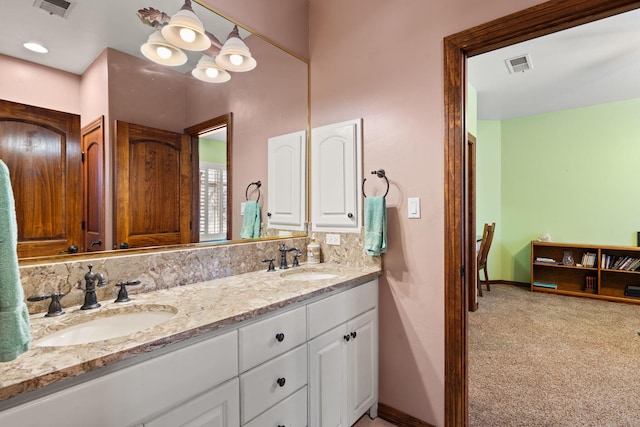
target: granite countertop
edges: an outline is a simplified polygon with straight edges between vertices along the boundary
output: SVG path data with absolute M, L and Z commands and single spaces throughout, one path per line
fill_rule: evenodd
M 31 349 L 13 361 L 0 364 L 0 402 L 23 393 L 118 362 L 209 332 L 215 331 L 254 317 L 343 288 L 367 282 L 379 276 L 382 271 L 377 267 L 350 267 L 333 264 L 317 264 L 273 272 L 261 271 L 222 278 L 210 281 L 133 295 L 135 288 L 130 288 L 131 301 L 124 303 L 115 303 L 111 300 L 101 301 L 102 307 L 91 310 L 80 310 L 79 306 L 63 307 L 66 313 L 60 317 L 44 318 L 43 313 L 31 315 L 31 328 L 32 340 Z M 38 341 L 52 332 L 96 318 L 105 317 L 120 312 L 145 311 L 169 311 L 175 313 L 172 318 L 151 328 L 123 337 L 79 345 L 56 347 L 39 347 Z M 286 276 L 310 270 L 337 274 L 337 277 L 318 280 L 294 280 Z

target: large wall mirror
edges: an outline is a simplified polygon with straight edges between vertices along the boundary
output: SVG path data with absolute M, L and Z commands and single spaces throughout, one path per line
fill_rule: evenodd
M 171 16 L 183 6 L 185 0 L 124 0 L 40 1 L 6 0 L 2 7 L 5 24 L 0 29 L 0 68 L 4 72 L 0 86 L 0 100 L 79 116 L 80 138 L 59 150 L 61 181 L 65 180 L 70 161 L 80 160 L 83 151 L 90 169 L 77 167 L 81 182 L 67 182 L 54 198 L 57 208 L 67 213 L 61 222 L 81 222 L 86 230 L 93 220 L 104 223 L 104 235 L 95 234 L 76 244 L 80 252 L 122 250 L 129 242 L 122 242 L 123 218 L 134 207 L 138 215 L 145 215 L 145 206 L 154 206 L 167 217 L 188 214 L 189 218 L 178 221 L 189 228 L 188 243 L 207 244 L 239 241 L 243 219 L 240 206 L 249 199 L 259 199 L 263 226 L 260 237 L 279 235 L 277 230 L 267 230 L 268 190 L 267 141 L 272 138 L 309 129 L 308 62 L 215 12 L 200 0 L 188 2 L 209 32 L 223 44 L 235 26 L 258 66 L 247 72 L 231 72 L 231 79 L 223 83 L 210 83 L 195 78 L 191 73 L 204 53 L 185 50 L 188 62 L 179 66 L 163 66 L 150 61 L 141 52 L 141 47 L 156 29 L 140 18 L 138 11 L 151 8 Z M 188 212 L 181 208 L 175 209 L 172 199 L 180 187 L 173 178 L 166 178 L 164 170 L 171 158 L 157 153 L 152 146 L 133 148 L 134 142 L 148 138 L 144 129 L 155 129 L 187 137 L 182 144 L 192 162 L 189 178 L 189 195 L 182 198 Z M 203 187 L 211 179 L 217 182 L 209 196 L 225 204 L 213 214 L 199 204 Z M 29 193 L 27 184 L 16 182 L 14 187 L 17 203 L 38 203 L 43 194 Z M 38 170 L 38 160 L 28 159 L 25 149 L 18 144 L 9 148 L 0 139 L 0 158 L 7 158 L 17 151 Z M 166 244 L 154 231 L 140 230 L 150 237 L 130 240 L 143 243 L 129 247 L 154 247 Z M 87 197 L 86 175 L 93 177 L 103 195 L 95 201 Z M 121 185 L 123 175 L 140 186 L 129 194 L 138 194 L 134 199 L 124 197 Z M 103 159 L 90 155 L 89 138 L 104 140 Z M 50 51 L 45 54 L 28 51 L 21 44 L 32 41 L 43 43 Z M 39 259 L 71 255 L 59 244 L 49 253 L 37 253 Z M 148 166 L 140 170 L 123 168 L 125 160 L 135 156 Z M 201 215 L 210 215 L 221 227 L 208 226 L 199 235 Z M 141 181 L 165 177 L 166 182 L 159 186 L 163 193 L 153 195 L 154 183 Z M 118 144 L 124 136 L 132 145 L 123 150 Z M 104 165 L 101 174 L 96 174 L 94 163 Z M 24 252 L 20 259 L 33 258 L 32 252 Z M 85 194 L 71 201 L 71 194 Z M 43 244 L 35 236 L 35 247 Z M 144 222 L 137 221 L 137 228 L 144 227 Z M 260 181 L 261 187 L 250 185 Z

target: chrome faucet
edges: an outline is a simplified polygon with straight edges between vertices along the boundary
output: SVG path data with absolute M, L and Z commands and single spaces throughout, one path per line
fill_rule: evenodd
M 96 290 L 96 286 L 101 287 L 106 285 L 107 281 L 102 273 L 97 273 L 92 271 L 93 265 L 88 264 L 89 272 L 85 274 L 84 278 L 85 280 L 85 293 L 84 304 L 80 308 L 83 310 L 95 309 L 101 306 L 101 304 L 97 302 Z
M 288 269 L 286 254 L 289 252 L 295 251 L 292 267 L 296 267 L 299 266 L 298 258 L 301 254 L 301 250 L 295 247 L 289 248 L 286 247 L 285 243 L 283 243 L 279 249 L 281 253 L 280 269 Z

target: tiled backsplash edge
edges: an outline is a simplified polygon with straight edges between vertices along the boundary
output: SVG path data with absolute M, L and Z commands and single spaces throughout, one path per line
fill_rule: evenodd
M 108 285 L 97 289 L 98 301 L 115 299 L 118 289 L 115 284 L 122 281 L 140 280 L 140 285 L 128 287 L 129 295 L 190 284 L 267 268 L 267 264 L 261 261 L 274 257 L 276 268 L 279 264 L 279 247 L 283 242 L 289 247 L 297 247 L 302 251 L 301 262 L 306 261 L 306 245 L 310 239 L 305 237 L 290 238 L 214 246 L 209 246 L 108 257 L 66 261 L 46 264 L 20 266 L 20 271 L 25 297 L 42 293 L 60 292 L 66 294 L 61 300 L 63 308 L 82 304 L 84 299 L 84 276 L 88 271 L 88 265 L 93 264 L 93 271 L 104 274 Z M 322 254 L 322 261 L 356 267 L 377 266 L 381 267 L 381 256 L 367 256 L 363 249 L 363 233 L 328 233 L 340 235 L 341 244 L 337 246 L 326 245 L 326 233 L 316 232 L 315 235 L 321 246 Z M 49 300 L 28 304 L 30 313 L 46 312 Z M 292 255 L 288 254 L 288 263 L 292 263 Z
M 140 280 L 140 285 L 128 287 L 129 295 L 190 284 L 267 268 L 267 264 L 262 262 L 265 258 L 273 258 L 279 263 L 279 247 L 283 242 L 289 247 L 298 247 L 302 253 L 301 261 L 306 260 L 306 244 L 308 239 L 304 237 L 192 248 L 108 257 L 66 261 L 20 267 L 20 274 L 25 297 L 42 293 L 60 292 L 66 294 L 61 300 L 62 306 L 67 307 L 82 304 L 84 299 L 84 276 L 88 271 L 88 264 L 93 264 L 93 271 L 103 274 L 107 280 L 107 285 L 97 289 L 98 301 L 115 299 L 118 289 L 115 284 L 122 281 Z M 35 303 L 27 302 L 30 313 L 46 312 L 49 300 Z

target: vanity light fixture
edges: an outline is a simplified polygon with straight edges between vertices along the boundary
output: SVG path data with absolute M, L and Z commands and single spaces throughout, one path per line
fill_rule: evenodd
M 211 33 L 205 30 L 202 22 L 196 15 L 191 6 L 191 0 L 184 0 L 184 5 L 174 16 L 170 16 L 163 12 L 152 7 L 138 10 L 137 16 L 143 23 L 157 29 L 140 49 L 146 58 L 161 65 L 178 66 L 185 64 L 188 59 L 187 54 L 181 50 L 199 51 L 203 54 L 191 74 L 196 78 L 204 82 L 219 83 L 228 81 L 231 77 L 228 71 L 241 72 L 249 71 L 255 68 L 257 63 L 246 45 L 240 37 L 237 24 L 234 26 L 224 45 Z
M 29 50 L 38 53 L 48 53 L 48 49 L 42 45 L 38 43 L 32 42 L 25 42 L 22 46 Z
M 230 74 L 216 63 L 215 59 L 207 55 L 203 55 L 198 62 L 196 68 L 191 72 L 194 77 L 202 81 L 212 83 L 223 83 L 229 81 L 231 77 Z
M 150 35 L 146 43 L 141 46 L 141 51 L 146 58 L 161 65 L 172 66 L 179 66 L 185 64 L 187 61 L 187 56 L 183 51 L 169 43 L 162 35 L 160 29 Z
M 235 25 L 231 33 L 230 33 L 219 54 L 216 58 L 216 63 L 227 70 L 237 72 L 242 72 L 249 71 L 255 68 L 257 64 L 256 60 L 252 56 L 248 48 L 241 38 L 240 38 L 237 25 Z
M 169 23 L 162 28 L 162 34 L 165 39 L 172 44 L 177 47 L 193 51 L 203 51 L 207 49 L 211 46 L 211 41 L 208 35 L 206 35 L 202 21 L 197 16 L 194 12 L 191 6 L 191 0 L 185 0 L 184 4 L 180 10 L 170 18 Z

